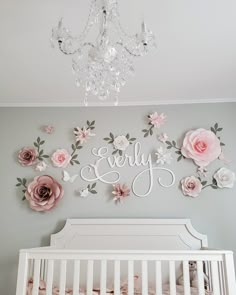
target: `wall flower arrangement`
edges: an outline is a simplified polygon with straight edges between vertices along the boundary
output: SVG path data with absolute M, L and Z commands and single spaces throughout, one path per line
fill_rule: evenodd
M 22 178 L 17 178 L 18 183 L 16 185 L 17 187 L 24 186 L 22 191 L 24 195 L 22 200 L 27 200 L 29 205 L 32 210 L 43 212 L 51 211 L 58 203 L 64 195 L 64 190 L 60 184 L 52 177 L 48 175 L 43 175 L 37 176 L 32 181 L 27 184 L 27 180 L 25 178 L 21 179 Z
M 125 135 L 114 136 L 110 131 L 109 137 L 104 138 L 104 140 L 108 142 L 108 144 L 112 144 L 113 146 L 114 152 L 113 150 L 112 155 L 114 155 L 118 153 L 121 157 L 123 155 L 123 151 L 124 153 L 128 147 L 133 144 L 136 140 L 136 138 L 132 137 L 131 138 L 129 133 L 128 133 Z
M 175 153 L 177 154 L 177 161 L 184 159 L 188 159 L 192 160 L 195 165 L 198 166 L 197 171 L 199 175 L 198 177 L 192 175 L 185 178 L 181 180 L 180 185 L 183 194 L 187 196 L 193 197 L 197 197 L 201 192 L 204 188 L 210 187 L 214 189 L 223 188 L 233 188 L 235 181 L 235 173 L 228 169 L 223 166 L 214 173 L 210 182 L 206 180 L 202 180 L 201 177 L 207 177 L 208 171 L 207 167 L 213 162 L 218 159 L 225 159 L 222 155 L 222 147 L 226 145 L 222 141 L 219 133 L 223 130 L 217 122 L 215 125 L 208 130 L 203 128 L 200 128 L 193 130 L 188 131 L 185 135 L 183 141 L 182 146 L 178 147 L 176 141 L 165 141 L 166 146 L 167 144 L 167 149 L 175 149 Z

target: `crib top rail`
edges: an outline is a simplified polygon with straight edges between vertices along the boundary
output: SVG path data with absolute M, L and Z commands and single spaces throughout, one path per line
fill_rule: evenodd
M 223 261 L 225 255 L 232 255 L 233 251 L 219 250 L 173 250 L 165 250 L 151 251 L 143 250 L 145 251 L 135 250 L 85 250 L 65 249 L 61 249 L 50 247 L 42 247 L 40 248 L 24 249 L 19 252 L 25 254 L 28 259 L 51 259 L 60 260 L 64 259 L 69 260 L 120 260 L 130 261 L 141 260 L 154 261 L 158 260 L 161 261 L 166 261 L 170 260 L 175 261 L 187 261 L 191 260 L 200 261 Z

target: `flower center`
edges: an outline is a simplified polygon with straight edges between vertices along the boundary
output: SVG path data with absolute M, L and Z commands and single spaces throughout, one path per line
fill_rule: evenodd
M 64 162 L 65 160 L 65 155 L 64 154 L 60 154 L 58 157 L 59 162 Z
M 188 184 L 188 188 L 192 190 L 195 189 L 195 183 L 193 182 L 189 182 Z
M 50 188 L 49 188 L 45 186 L 41 186 L 39 189 L 39 191 L 38 191 L 41 201 L 47 200 L 50 196 L 50 192 L 51 192 Z
M 207 144 L 203 141 L 197 141 L 194 146 L 195 150 L 199 152 L 199 153 L 203 153 L 207 148 Z

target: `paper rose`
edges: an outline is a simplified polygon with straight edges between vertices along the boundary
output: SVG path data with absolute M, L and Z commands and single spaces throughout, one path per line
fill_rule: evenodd
M 127 149 L 130 143 L 128 139 L 127 140 L 126 136 L 122 135 L 121 136 L 117 136 L 114 140 L 113 144 L 115 149 L 117 150 L 124 151 Z
M 224 167 L 222 167 L 214 174 L 213 178 L 214 178 L 216 182 L 218 187 L 221 188 L 233 188 L 234 184 L 236 180 L 236 178 L 235 173 L 228 169 Z
M 166 120 L 166 115 L 163 113 L 159 114 L 156 112 L 148 116 L 148 118 L 150 122 L 150 124 L 157 128 L 161 128 L 159 127 L 164 124 Z
M 117 202 L 117 201 L 122 202 L 124 199 L 125 198 L 129 196 L 130 194 L 130 190 L 126 184 L 121 185 L 121 184 L 118 183 L 113 185 L 113 189 L 114 189 L 112 193 L 115 197 L 112 199 Z
M 193 197 L 197 197 L 200 193 L 202 189 L 202 185 L 200 180 L 194 176 L 189 176 L 191 177 L 187 177 L 181 180 L 181 186 L 183 194 L 187 196 Z
M 42 162 L 38 163 L 35 169 L 37 171 L 41 172 L 46 170 L 47 166 L 47 165 L 43 160 Z
M 37 163 L 38 158 L 38 154 L 37 150 L 33 147 L 25 147 L 19 151 L 18 155 L 18 159 L 19 163 L 23 166 L 31 166 Z
M 63 149 L 57 149 L 59 150 L 55 151 L 51 157 L 52 162 L 55 167 L 64 168 L 69 164 L 71 159 L 71 155 L 69 154 L 67 150 Z
M 186 133 L 181 150 L 182 155 L 186 158 L 189 158 L 193 160 L 197 166 L 204 167 L 208 166 L 211 162 L 215 160 L 220 156 L 221 152 L 221 148 L 220 141 L 212 131 L 201 128 L 200 129 L 192 130 Z
M 63 197 L 64 191 L 61 185 L 53 178 L 47 175 L 42 175 L 44 176 L 39 176 L 35 177 L 33 181 L 29 183 L 26 189 L 25 196 L 26 199 L 29 203 L 30 208 L 36 211 L 44 211 L 44 212 L 52 210 L 57 204 L 61 199 Z
M 77 127 L 74 129 L 74 133 L 76 140 L 76 141 L 80 141 L 81 144 L 86 143 L 89 138 L 93 136 L 95 136 L 95 134 L 91 132 L 91 129 L 89 128 L 84 127 L 82 128 Z

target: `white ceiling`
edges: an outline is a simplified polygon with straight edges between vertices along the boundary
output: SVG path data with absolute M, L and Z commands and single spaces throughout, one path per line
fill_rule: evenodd
M 236 0 L 119 0 L 120 6 L 121 22 L 128 32 L 134 33 L 138 30 L 143 17 L 155 34 L 157 39 L 158 49 L 147 56 L 136 60 L 135 65 L 136 73 L 135 77 L 130 79 L 120 94 L 120 104 L 169 103 L 224 101 L 236 101 Z M 80 105 L 83 101 L 83 91 L 74 85 L 74 78 L 71 71 L 71 58 L 63 55 L 57 50 L 51 48 L 49 40 L 52 26 L 56 25 L 60 16 L 64 16 L 64 21 L 76 35 L 81 31 L 86 20 L 90 1 L 86 0 L 43 0 L 39 1 L 31 0 L 0 0 L 0 34 L 1 38 L 0 53 L 0 105 Z

